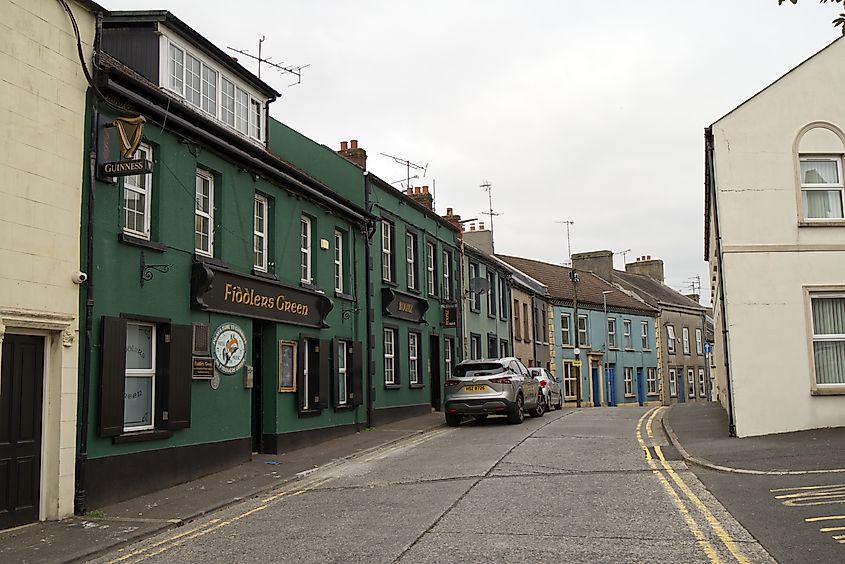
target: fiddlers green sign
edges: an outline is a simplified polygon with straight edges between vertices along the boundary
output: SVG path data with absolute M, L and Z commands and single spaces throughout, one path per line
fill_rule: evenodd
M 235 273 L 220 267 L 204 263 L 194 263 L 192 278 L 192 307 L 199 310 L 230 314 L 316 328 L 327 327 L 325 320 L 333 305 L 330 299 L 323 294 L 292 287 L 261 278 Z

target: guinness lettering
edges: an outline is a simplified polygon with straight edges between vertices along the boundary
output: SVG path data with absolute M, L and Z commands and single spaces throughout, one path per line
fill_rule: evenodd
M 119 176 L 126 176 L 142 174 L 147 174 L 152 172 L 152 162 L 142 159 L 135 160 L 110 162 L 101 164 L 101 175 L 108 176 L 114 177 Z

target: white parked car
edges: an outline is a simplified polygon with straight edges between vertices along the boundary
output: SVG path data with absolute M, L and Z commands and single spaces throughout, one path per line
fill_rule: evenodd
M 553 376 L 545 369 L 541 367 L 530 367 L 528 369 L 531 375 L 539 382 L 540 390 L 545 402 L 545 407 L 550 411 L 554 409 L 561 409 L 563 404 L 563 398 L 561 385 L 562 381 L 560 377 Z

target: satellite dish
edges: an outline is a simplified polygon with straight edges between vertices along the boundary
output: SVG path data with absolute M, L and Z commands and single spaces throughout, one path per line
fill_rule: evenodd
M 472 292 L 480 295 L 490 291 L 490 283 L 486 278 L 478 277 L 475 278 L 471 278 L 469 282 L 469 287 Z

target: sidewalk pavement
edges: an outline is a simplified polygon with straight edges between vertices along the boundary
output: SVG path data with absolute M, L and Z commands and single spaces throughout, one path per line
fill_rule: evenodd
M 92 508 L 88 515 L 59 521 L 36 523 L 0 532 L 0 562 L 19 563 L 46 563 L 82 561 L 150 536 L 167 528 L 180 526 L 188 521 L 300 478 L 317 468 L 374 450 L 443 425 L 443 413 L 432 413 L 388 424 L 279 455 L 254 455 L 251 461 L 211 475 L 157 492 L 101 508 Z
M 718 402 L 676 404 L 671 406 L 662 418 L 664 428 L 674 445 L 688 462 L 716 470 L 749 474 L 773 474 L 778 475 L 845 472 L 845 428 L 829 428 L 744 438 L 729 438 L 727 413 Z

